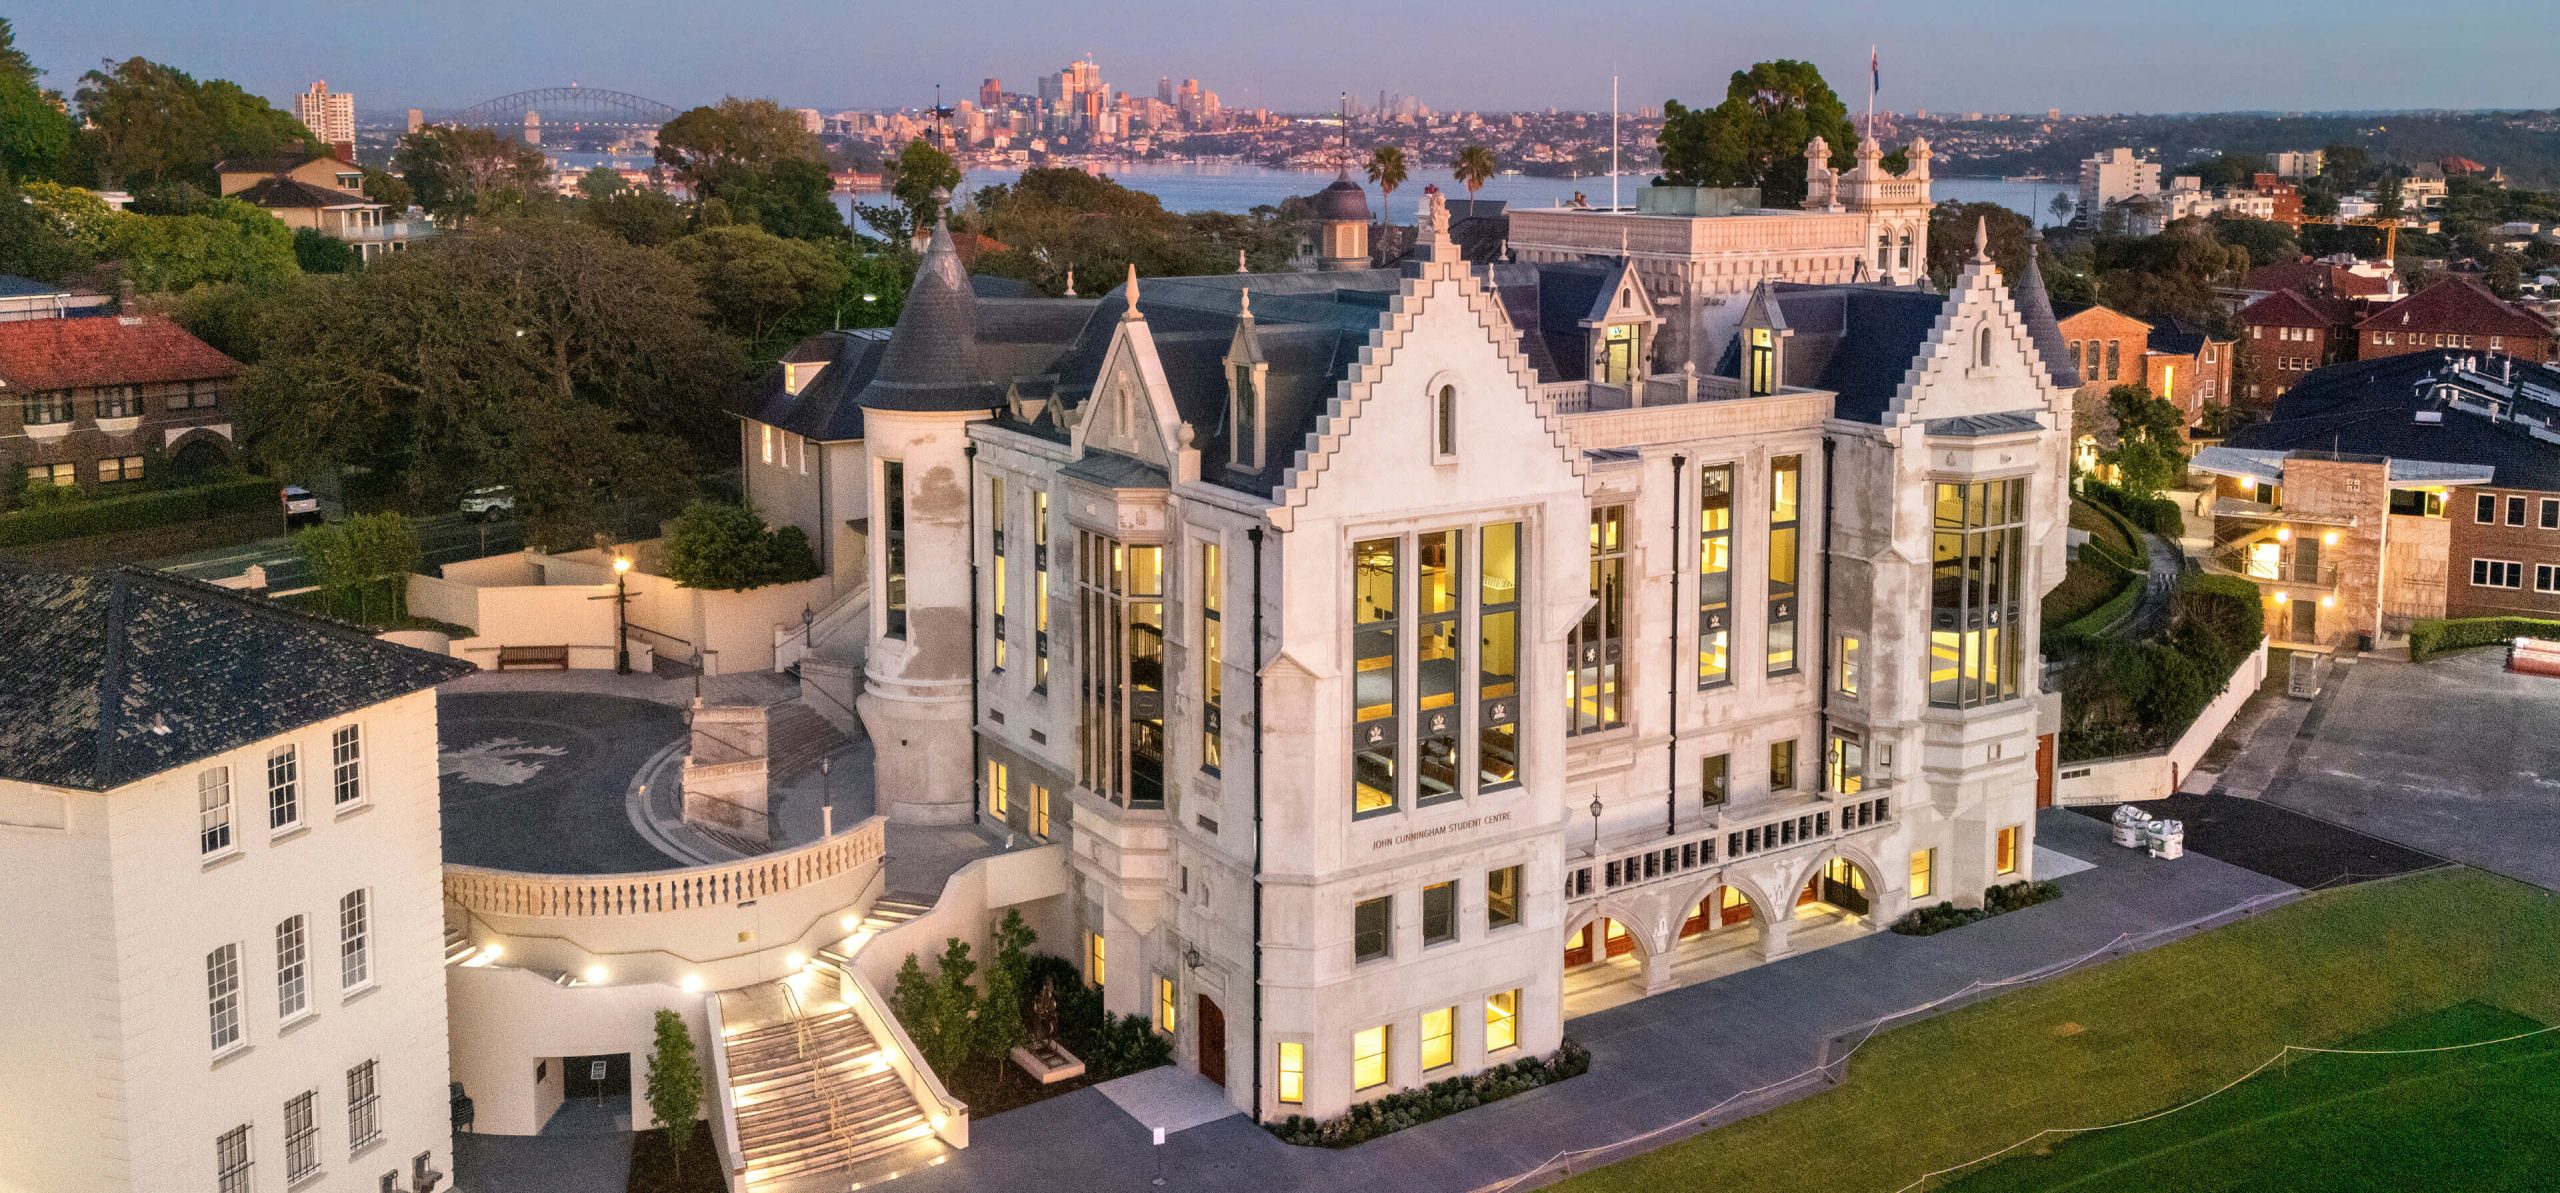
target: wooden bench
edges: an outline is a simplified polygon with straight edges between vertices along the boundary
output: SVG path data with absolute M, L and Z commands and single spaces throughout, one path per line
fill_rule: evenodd
M 567 670 L 569 666 L 569 647 L 565 645 L 551 646 L 503 646 L 499 648 L 498 670 L 519 668 Z

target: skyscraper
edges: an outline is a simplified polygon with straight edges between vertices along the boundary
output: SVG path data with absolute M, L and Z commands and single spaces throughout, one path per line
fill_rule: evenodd
M 352 93 L 334 93 L 329 91 L 324 81 L 315 81 L 302 93 L 295 97 L 295 111 L 298 118 L 320 141 L 335 146 L 345 145 L 351 150 L 355 139 Z

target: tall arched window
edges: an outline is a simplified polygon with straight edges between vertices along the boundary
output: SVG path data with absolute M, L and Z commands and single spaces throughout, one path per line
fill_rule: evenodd
M 1434 403 L 1434 454 L 1441 459 L 1453 458 L 1456 454 L 1457 442 L 1455 423 L 1457 414 L 1456 402 L 1457 396 L 1453 385 L 1444 384 L 1436 392 Z
M 1987 367 L 1991 361 L 1993 335 L 1991 326 L 1986 322 L 1978 331 L 1976 344 L 1975 363 L 1976 367 Z

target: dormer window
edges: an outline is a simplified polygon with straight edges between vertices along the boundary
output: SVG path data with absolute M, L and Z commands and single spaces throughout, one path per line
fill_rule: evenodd
M 1232 368 L 1230 426 L 1231 467 L 1246 471 L 1258 471 L 1262 468 L 1263 410 L 1262 396 L 1256 378 L 1256 366 L 1238 362 Z
M 1748 384 L 1747 391 L 1749 396 L 1767 396 L 1775 393 L 1777 386 L 1777 370 L 1775 336 L 1772 328 L 1756 327 L 1748 330 Z
M 1442 384 L 1434 395 L 1433 425 L 1435 462 L 1451 462 L 1457 456 L 1457 396 L 1454 385 Z

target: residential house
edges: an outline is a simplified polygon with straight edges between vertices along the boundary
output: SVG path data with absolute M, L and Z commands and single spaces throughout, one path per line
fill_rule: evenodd
M 2358 304 L 2349 299 L 2287 286 L 2258 298 L 2241 309 L 2238 317 L 2244 329 L 2243 348 L 2250 360 L 2245 393 L 2238 396 L 2250 408 L 2265 409 L 2309 373 L 2354 357 L 2355 336 L 2353 328 L 2361 312 Z
M 184 467 L 230 459 L 235 441 L 232 387 L 242 366 L 165 318 L 122 314 L 117 316 L 0 322 L 0 469 L 32 486 L 75 486 L 101 492 L 141 481 L 147 469 L 164 460 Z
M 2481 281 L 2455 274 L 2444 278 L 2399 301 L 2371 313 L 2356 324 L 2358 359 L 2367 359 L 2446 348 L 2510 355 L 2529 361 L 2560 360 L 2560 342 L 2550 321 L 2490 292 Z
M 0 892 L 14 964 L 0 969 L 0 1189 L 87 1191 L 354 1189 L 433 1193 L 452 1171 L 435 685 L 470 668 L 255 598 L 143 568 L 78 575 L 0 569 Z
M 349 243 L 368 261 L 390 252 L 404 250 L 413 239 L 429 234 L 429 225 L 408 221 L 405 212 L 397 212 L 361 193 L 363 170 L 353 163 L 333 157 L 228 160 L 216 165 L 222 193 L 260 207 L 294 229 L 309 228 Z
M 2235 342 L 2215 337 L 2203 329 L 2172 320 L 2156 325 L 2103 306 L 2060 304 L 2058 322 L 2067 358 L 2076 366 L 2083 392 L 2098 400 L 2119 385 L 2139 385 L 2179 407 L 2189 427 L 2202 418 L 2205 406 L 2230 403 Z M 2096 428 L 2081 427 L 2084 438 Z
M 0 275 L 0 323 L 98 315 L 110 310 L 111 300 L 107 295 L 66 286 L 45 283 L 14 275 Z
M 2212 507 L 2215 546 L 2203 562 L 2208 569 L 2248 577 L 2263 588 L 2269 637 L 2280 646 L 2328 651 L 2356 636 L 2377 639 L 2403 634 L 2415 619 L 2501 615 L 2560 617 L 2560 432 L 2560 367 L 2473 352 L 2430 350 L 2335 365 L 2303 377 L 2276 404 L 2271 416 L 2196 454 L 2190 470 L 2217 478 Z

